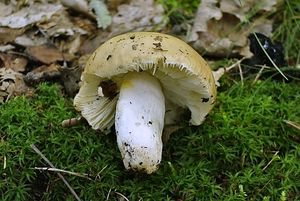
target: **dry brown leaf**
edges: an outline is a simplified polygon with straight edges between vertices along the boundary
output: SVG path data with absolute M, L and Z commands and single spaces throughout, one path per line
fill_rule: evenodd
M 75 34 L 76 33 L 82 34 L 86 34 L 88 33 L 84 30 L 78 27 L 77 27 L 71 22 L 70 17 L 66 11 L 62 9 L 55 13 L 54 13 L 48 21 L 40 22 L 37 24 L 39 28 L 41 28 L 48 36 L 53 37 L 57 37 L 62 35 L 71 36 Z
M 38 34 L 39 32 L 35 29 L 29 29 L 31 30 L 27 30 L 24 34 L 17 37 L 16 38 L 14 42 L 19 45 L 26 47 L 31 46 L 35 46 L 45 44 L 49 41 L 48 40 L 43 34 Z
M 33 58 L 45 64 L 50 64 L 59 61 L 70 61 L 73 57 L 69 54 L 62 53 L 62 52 L 58 50 L 55 46 L 44 44 L 46 45 L 42 45 L 29 47 L 26 48 L 26 53 L 32 57 Z
M 109 9 L 110 10 L 117 11 L 117 8 L 122 4 L 126 4 L 130 1 L 128 0 L 107 0 L 107 5 Z
M 23 29 L 14 29 L 10 28 L 0 27 L 0 44 L 5 44 L 9 42 L 14 41 L 16 37 L 23 34 L 25 30 L 25 29 L 21 28 Z
M 250 57 L 252 54 L 247 46 L 247 36 L 252 32 L 259 32 L 269 36 L 271 35 L 272 27 L 272 21 L 265 18 L 262 13 L 273 11 L 276 10 L 277 0 L 262 0 L 258 2 L 254 0 L 247 0 L 243 1 L 233 0 L 223 0 L 219 1 L 215 0 L 203 0 L 198 9 L 192 30 L 188 40 L 196 50 L 204 54 L 221 57 L 238 54 L 243 56 Z M 257 10 L 257 16 L 251 19 L 251 23 L 243 23 L 249 20 L 247 14 L 255 7 Z
M 12 96 L 17 96 L 26 93 L 31 93 L 29 92 L 33 90 L 32 89 L 28 87 L 25 83 L 23 79 L 23 75 L 20 73 L 16 72 L 13 70 L 12 69 L 0 68 L 0 102 L 4 102 L 9 100 Z
M 112 33 L 122 33 L 134 30 L 136 31 L 141 30 L 153 30 L 154 26 L 155 26 L 163 22 L 164 9 L 161 4 L 157 4 L 152 0 L 133 0 L 128 4 L 123 4 L 118 7 L 118 13 L 113 16 Z
M 96 37 L 85 41 L 82 45 L 80 51 L 81 54 L 87 54 L 92 52 L 104 42 L 110 38 L 116 35 L 127 32 L 132 31 L 152 31 L 157 29 L 161 29 L 166 24 L 164 20 L 164 10 L 161 4 L 157 4 L 152 0 L 133 0 L 128 4 L 122 4 L 118 6 L 118 11 L 113 17 L 112 23 L 110 27 L 110 31 L 102 31 L 96 33 Z M 121 1 L 126 3 L 128 1 Z
M 59 66 L 55 64 L 52 64 L 48 66 L 46 65 L 41 66 L 27 73 L 24 79 L 27 83 L 34 84 L 46 81 L 52 81 L 60 77 L 61 74 L 59 70 Z
M 95 15 L 93 14 L 89 8 L 88 4 L 86 0 L 61 0 L 61 3 L 65 6 L 73 10 L 83 14 L 91 18 L 95 19 Z
M 23 72 L 27 69 L 26 68 L 28 61 L 26 58 L 22 57 L 17 55 L 11 54 L 0 53 L 0 67 L 9 68 L 15 71 L 16 72 Z

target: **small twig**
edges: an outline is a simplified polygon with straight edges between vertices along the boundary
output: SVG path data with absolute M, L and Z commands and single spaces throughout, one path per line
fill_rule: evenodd
M 72 175 L 74 175 L 80 177 L 85 178 L 89 180 L 93 180 L 89 177 L 88 178 L 88 174 L 83 174 L 75 172 L 64 170 L 55 168 L 43 167 L 34 167 L 34 169 L 39 170 L 51 171 L 56 172 L 66 173 Z
M 82 119 L 83 121 L 82 117 L 78 117 L 80 118 L 73 118 L 67 119 L 62 121 L 61 125 L 63 126 L 61 127 L 69 127 L 73 126 L 78 125 L 83 122 Z
M 300 124 L 298 124 L 298 123 L 287 120 L 284 120 L 284 122 L 288 124 L 290 126 L 299 130 L 300 130 Z
M 280 151 L 276 151 L 272 158 L 262 170 L 263 172 L 275 159 L 275 158 L 279 152 Z
M 123 198 L 127 201 L 129 201 L 129 199 L 122 194 L 116 191 L 113 193 L 115 193 Z
M 244 85 L 244 81 L 243 72 L 241 66 L 241 62 L 238 62 L 237 66 L 238 65 L 240 75 L 242 86 Z
M 243 58 L 237 61 L 237 62 L 233 64 L 228 67 L 220 68 L 215 71 L 213 71 L 213 75 L 217 86 L 218 86 L 218 81 L 224 74 L 225 73 L 240 65 L 240 63 L 246 58 Z
M 31 144 L 30 147 L 44 160 L 47 164 L 53 168 L 55 168 L 53 164 L 48 160 L 34 144 Z M 78 196 L 74 190 L 63 176 L 58 172 L 57 171 L 58 176 L 62 179 L 65 184 L 69 189 L 76 199 L 76 200 L 81 201 L 81 200 Z
M 261 75 L 266 66 L 267 65 L 263 65 L 262 67 L 261 65 L 261 68 L 257 74 L 253 82 L 251 83 L 254 84 L 255 84 Z

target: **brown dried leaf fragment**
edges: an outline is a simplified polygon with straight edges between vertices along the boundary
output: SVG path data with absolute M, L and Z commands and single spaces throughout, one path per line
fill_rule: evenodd
M 20 36 L 21 35 L 25 32 L 25 29 L 21 28 L 23 29 L 15 29 L 3 27 L 0 27 L 0 44 L 6 44 L 6 43 L 14 41 L 16 37 Z
M 25 78 L 24 78 L 27 83 L 34 84 L 39 83 L 45 81 L 51 81 L 60 77 L 61 74 L 59 70 L 59 66 L 55 64 L 52 64 L 48 66 L 46 65 L 41 66 L 33 70 L 26 74 Z
M 17 96 L 26 93 L 32 93 L 32 89 L 28 87 L 25 83 L 23 79 L 23 74 L 13 71 L 15 70 L 4 68 L 0 68 L 0 102 L 5 102 L 9 100 L 12 96 Z
M 45 64 L 50 64 L 59 61 L 69 61 L 73 59 L 73 58 L 71 55 L 63 53 L 56 48 L 55 46 L 49 45 L 43 44 L 45 45 L 41 45 L 29 47 L 26 48 L 26 53 L 32 57 L 33 58 Z
M 272 21 L 265 18 L 267 12 L 274 12 L 276 9 L 276 5 L 278 5 L 278 1 L 274 0 L 262 0 L 258 2 L 254 0 L 247 0 L 243 1 L 233 0 L 202 0 L 197 12 L 194 24 L 191 33 L 188 38 L 188 40 L 196 50 L 204 54 L 220 57 L 229 56 L 233 56 L 237 54 L 248 57 L 252 55 L 247 47 L 248 47 L 247 41 L 247 36 L 252 32 L 259 32 L 265 35 L 270 36 L 272 29 Z
M 17 72 L 23 72 L 27 69 L 26 68 L 28 61 L 26 58 L 22 57 L 17 55 L 11 54 L 0 53 L 0 67 L 8 68 L 12 69 Z

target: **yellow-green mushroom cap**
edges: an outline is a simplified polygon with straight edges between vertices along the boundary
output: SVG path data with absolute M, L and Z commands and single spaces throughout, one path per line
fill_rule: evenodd
M 190 123 L 193 125 L 200 125 L 214 105 L 216 97 L 216 87 L 212 72 L 205 60 L 191 47 L 183 41 L 175 37 L 170 35 L 152 32 L 132 32 L 113 37 L 100 46 L 90 57 L 83 72 L 81 77 L 82 85 L 74 100 L 75 107 L 94 129 L 105 130 L 110 128 L 114 123 L 114 118 L 119 88 L 122 83 L 122 78 L 129 72 L 147 72 L 157 78 L 161 85 L 166 100 L 166 104 L 171 103 L 180 107 L 187 108 L 191 111 L 191 116 Z M 168 118 L 168 112 L 166 112 L 165 119 Z M 105 89 L 110 86 L 113 90 Z M 108 87 L 104 83 L 110 83 Z M 100 92 L 106 91 L 105 94 Z

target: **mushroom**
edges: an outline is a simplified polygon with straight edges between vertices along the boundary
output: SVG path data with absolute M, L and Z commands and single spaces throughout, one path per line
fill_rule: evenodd
M 214 105 L 216 94 L 216 88 L 214 79 L 211 69 L 202 57 L 191 47 L 180 39 L 170 35 L 152 32 L 133 32 L 114 37 L 105 42 L 91 55 L 81 76 L 82 85 L 74 100 L 75 107 L 94 129 L 106 132 L 115 124 L 117 142 L 125 168 L 145 172 L 150 174 L 156 170 L 161 161 L 162 153 L 162 136 L 164 125 L 176 122 L 178 108 L 188 108 L 191 112 L 190 125 L 200 125 Z

